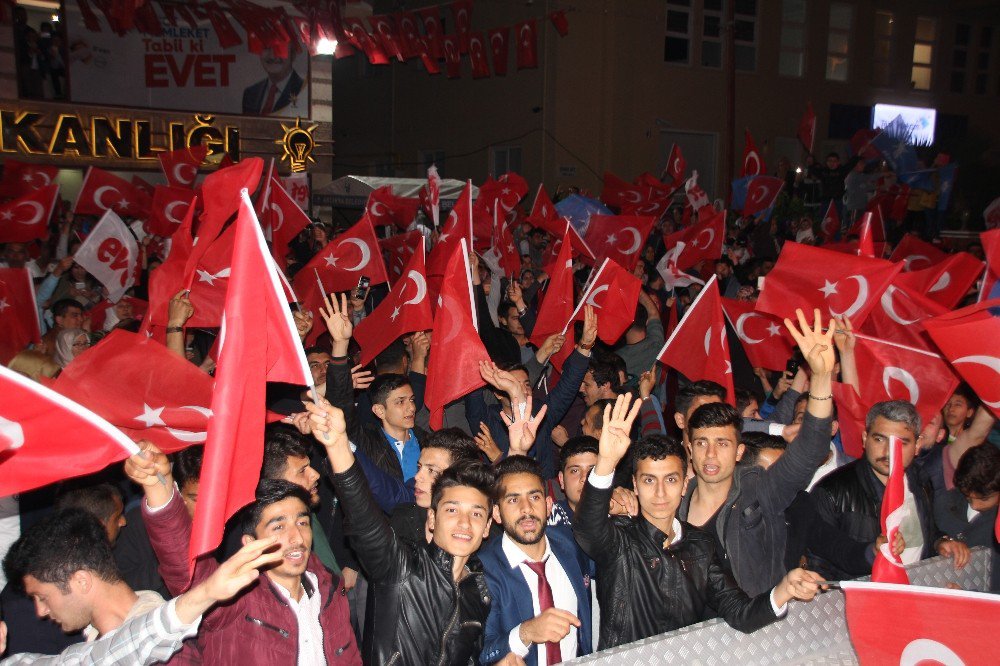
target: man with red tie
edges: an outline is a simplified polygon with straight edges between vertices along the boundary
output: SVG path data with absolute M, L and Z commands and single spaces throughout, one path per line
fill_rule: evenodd
M 243 114 L 292 116 L 299 115 L 308 115 L 308 93 L 303 79 L 293 67 L 297 50 L 290 45 L 287 57 L 281 57 L 269 48 L 263 50 L 260 56 L 261 65 L 267 77 L 243 90 L 242 109 Z

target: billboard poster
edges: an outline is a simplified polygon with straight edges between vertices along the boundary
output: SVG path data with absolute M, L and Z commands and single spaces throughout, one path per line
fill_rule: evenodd
M 71 101 L 79 103 L 188 111 L 202 113 L 237 114 L 287 118 L 309 117 L 309 53 L 290 43 L 287 58 L 266 49 L 258 55 L 248 51 L 246 42 L 224 49 L 208 17 L 197 17 L 193 25 L 181 20 L 173 24 L 164 17 L 160 3 L 151 3 L 163 30 L 162 36 L 152 36 L 133 29 L 120 35 L 111 30 L 103 13 L 95 12 L 101 29 L 98 33 L 87 29 L 77 0 L 65 0 L 63 13 L 69 51 L 69 84 Z

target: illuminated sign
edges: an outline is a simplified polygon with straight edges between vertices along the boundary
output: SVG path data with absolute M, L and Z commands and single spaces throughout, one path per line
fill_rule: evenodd
M 283 138 L 275 142 L 283 147 L 284 153 L 281 160 L 288 159 L 292 173 L 305 172 L 308 162 L 315 162 L 311 154 L 317 145 L 312 133 L 319 126 L 315 124 L 307 128 L 301 127 L 301 118 L 296 118 L 296 124 L 290 127 L 282 124 L 285 133 Z

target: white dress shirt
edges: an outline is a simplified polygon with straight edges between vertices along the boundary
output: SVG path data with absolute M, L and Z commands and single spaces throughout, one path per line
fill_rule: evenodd
M 575 616 L 579 613 L 577 596 L 569 578 L 561 564 L 553 554 L 549 543 L 546 537 L 546 548 L 542 559 L 545 563 L 545 576 L 552 590 L 554 607 L 571 613 Z M 541 614 L 538 591 L 538 576 L 525 563 L 533 560 L 525 554 L 511 538 L 505 533 L 502 538 L 501 546 L 511 568 L 519 568 L 525 579 L 531 594 L 533 612 L 535 617 Z M 560 642 L 560 651 L 563 661 L 577 657 L 577 627 L 570 627 L 570 631 Z M 520 625 L 516 625 L 509 634 L 509 644 L 512 652 L 523 659 L 528 653 L 531 646 L 523 643 L 519 637 Z M 538 666 L 548 666 L 547 653 L 544 644 L 539 644 L 536 649 Z
M 277 590 L 286 600 L 296 616 L 298 628 L 298 666 L 313 666 L 327 663 L 323 647 L 323 632 L 320 622 L 320 615 L 322 604 L 317 577 L 307 570 L 304 574 L 312 585 L 313 591 L 312 595 L 307 594 L 304 587 L 298 601 L 292 598 L 288 590 L 282 586 L 272 583 L 273 588 Z

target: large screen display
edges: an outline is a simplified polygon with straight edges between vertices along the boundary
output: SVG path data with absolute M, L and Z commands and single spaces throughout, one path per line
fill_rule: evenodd
M 875 104 L 873 110 L 872 129 L 884 129 L 890 124 L 901 122 L 910 133 L 908 143 L 912 145 L 928 145 L 933 143 L 934 139 L 936 115 L 936 109 L 886 104 Z M 897 136 L 898 131 L 892 133 Z

